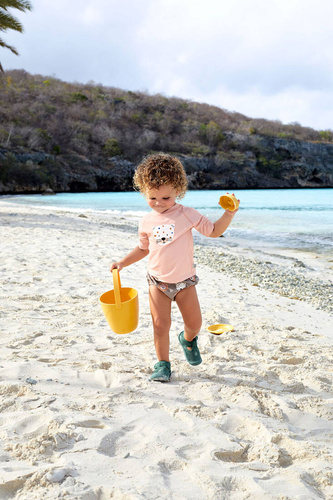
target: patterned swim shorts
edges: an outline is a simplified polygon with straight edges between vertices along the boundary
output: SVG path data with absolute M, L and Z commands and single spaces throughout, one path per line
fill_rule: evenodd
M 181 282 L 177 283 L 165 283 L 158 280 L 154 277 L 147 273 L 147 280 L 149 285 L 153 285 L 158 287 L 170 300 L 175 301 L 177 293 L 186 288 L 195 285 L 199 282 L 199 278 L 195 275 Z

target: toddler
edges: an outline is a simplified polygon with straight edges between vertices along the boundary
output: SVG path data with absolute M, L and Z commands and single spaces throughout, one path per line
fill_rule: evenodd
M 237 210 L 233 212 L 228 210 L 214 223 L 194 209 L 175 202 L 184 197 L 187 187 L 187 180 L 184 168 L 179 159 L 167 154 L 160 153 L 146 157 L 138 167 L 134 175 L 134 185 L 146 198 L 148 205 L 153 210 L 142 218 L 139 225 L 139 245 L 127 255 L 117 262 L 113 262 L 110 267 L 111 271 L 116 268 L 120 271 L 124 268 L 140 260 L 149 254 L 147 279 L 149 286 L 149 299 L 153 326 L 155 350 L 158 359 L 150 380 L 164 382 L 170 380 L 171 368 L 169 357 L 169 332 L 171 325 L 171 302 L 176 301 L 184 322 L 184 331 L 179 333 L 178 338 L 188 363 L 194 366 L 199 365 L 202 361 L 197 343 L 198 335 L 201 328 L 202 320 L 200 307 L 195 286 L 198 282 L 193 261 L 193 242 L 192 229 L 194 228 L 205 236 L 215 238 L 220 236 L 229 226 Z

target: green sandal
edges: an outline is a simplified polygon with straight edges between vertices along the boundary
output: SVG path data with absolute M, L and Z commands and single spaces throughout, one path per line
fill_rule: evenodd
M 202 359 L 197 345 L 197 341 L 198 337 L 195 337 L 191 342 L 186 340 L 184 337 L 184 331 L 183 331 L 178 335 L 178 339 L 183 348 L 184 353 L 187 361 L 189 361 L 187 362 L 193 366 L 194 366 L 198 365 L 202 363 Z M 187 349 L 187 347 L 191 347 L 191 350 Z
M 170 380 L 171 374 L 171 366 L 170 362 L 164 361 L 160 361 L 154 365 L 154 371 L 150 378 L 150 380 L 154 381 L 167 382 Z

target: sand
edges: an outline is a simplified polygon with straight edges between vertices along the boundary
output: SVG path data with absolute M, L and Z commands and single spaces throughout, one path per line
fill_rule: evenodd
M 122 284 L 138 289 L 140 300 L 140 322 L 137 330 L 127 335 L 115 335 L 106 323 L 99 304 L 99 295 L 113 287 L 108 263 L 121 257 L 137 244 L 133 220 L 113 219 L 106 215 L 81 214 L 20 206 L 0 200 L 1 231 L 0 450 L 0 499 L 176 499 L 257 499 L 303 500 L 333 498 L 332 316 L 317 303 L 285 297 L 242 278 L 201 263 L 197 267 L 200 282 L 197 289 L 202 308 L 204 322 L 199 341 L 203 362 L 198 368 L 186 364 L 177 336 L 182 327 L 180 314 L 174 305 L 171 344 L 172 382 L 165 384 L 149 382 L 155 359 L 148 301 L 145 260 L 121 272 Z M 234 324 L 234 331 L 216 337 L 205 330 L 206 326 L 218 322 Z M 218 242 L 222 249 L 225 244 L 222 237 Z

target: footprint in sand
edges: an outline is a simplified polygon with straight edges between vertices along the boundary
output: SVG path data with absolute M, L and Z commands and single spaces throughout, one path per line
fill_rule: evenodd
M 100 453 L 109 457 L 113 457 L 117 455 L 118 449 L 117 443 L 125 434 L 126 436 L 126 431 L 124 430 L 120 430 L 111 433 L 105 436 L 102 440 L 97 450 Z
M 106 427 L 104 423 L 102 421 L 95 419 L 85 419 L 87 420 L 76 421 L 78 422 L 73 422 L 72 425 L 76 427 L 91 428 L 103 429 Z
M 220 460 L 226 462 L 242 463 L 247 461 L 247 453 L 249 446 L 248 446 L 244 448 L 240 448 L 239 450 L 231 451 L 232 450 L 219 451 L 214 453 L 214 457 L 218 460 Z
M 10 499 L 15 498 L 17 492 L 22 489 L 27 480 L 32 476 L 32 472 L 25 474 L 14 472 L 2 472 L 2 482 L 0 485 L 0 499 Z M 19 477 L 15 477 L 16 473 Z
M 14 437 L 6 443 L 4 449 L 19 460 L 26 460 L 33 464 L 38 461 L 43 457 L 43 461 L 53 461 L 52 457 L 55 452 L 73 447 L 77 440 L 77 433 L 67 428 L 67 425 L 53 420 L 46 421 L 45 414 L 39 416 L 35 415 L 28 417 L 22 419 L 11 431 Z
M 185 468 L 186 468 L 186 462 L 182 462 L 178 460 L 172 460 L 170 461 L 164 460 L 157 462 L 162 474 L 170 474 L 175 471 L 181 470 Z

